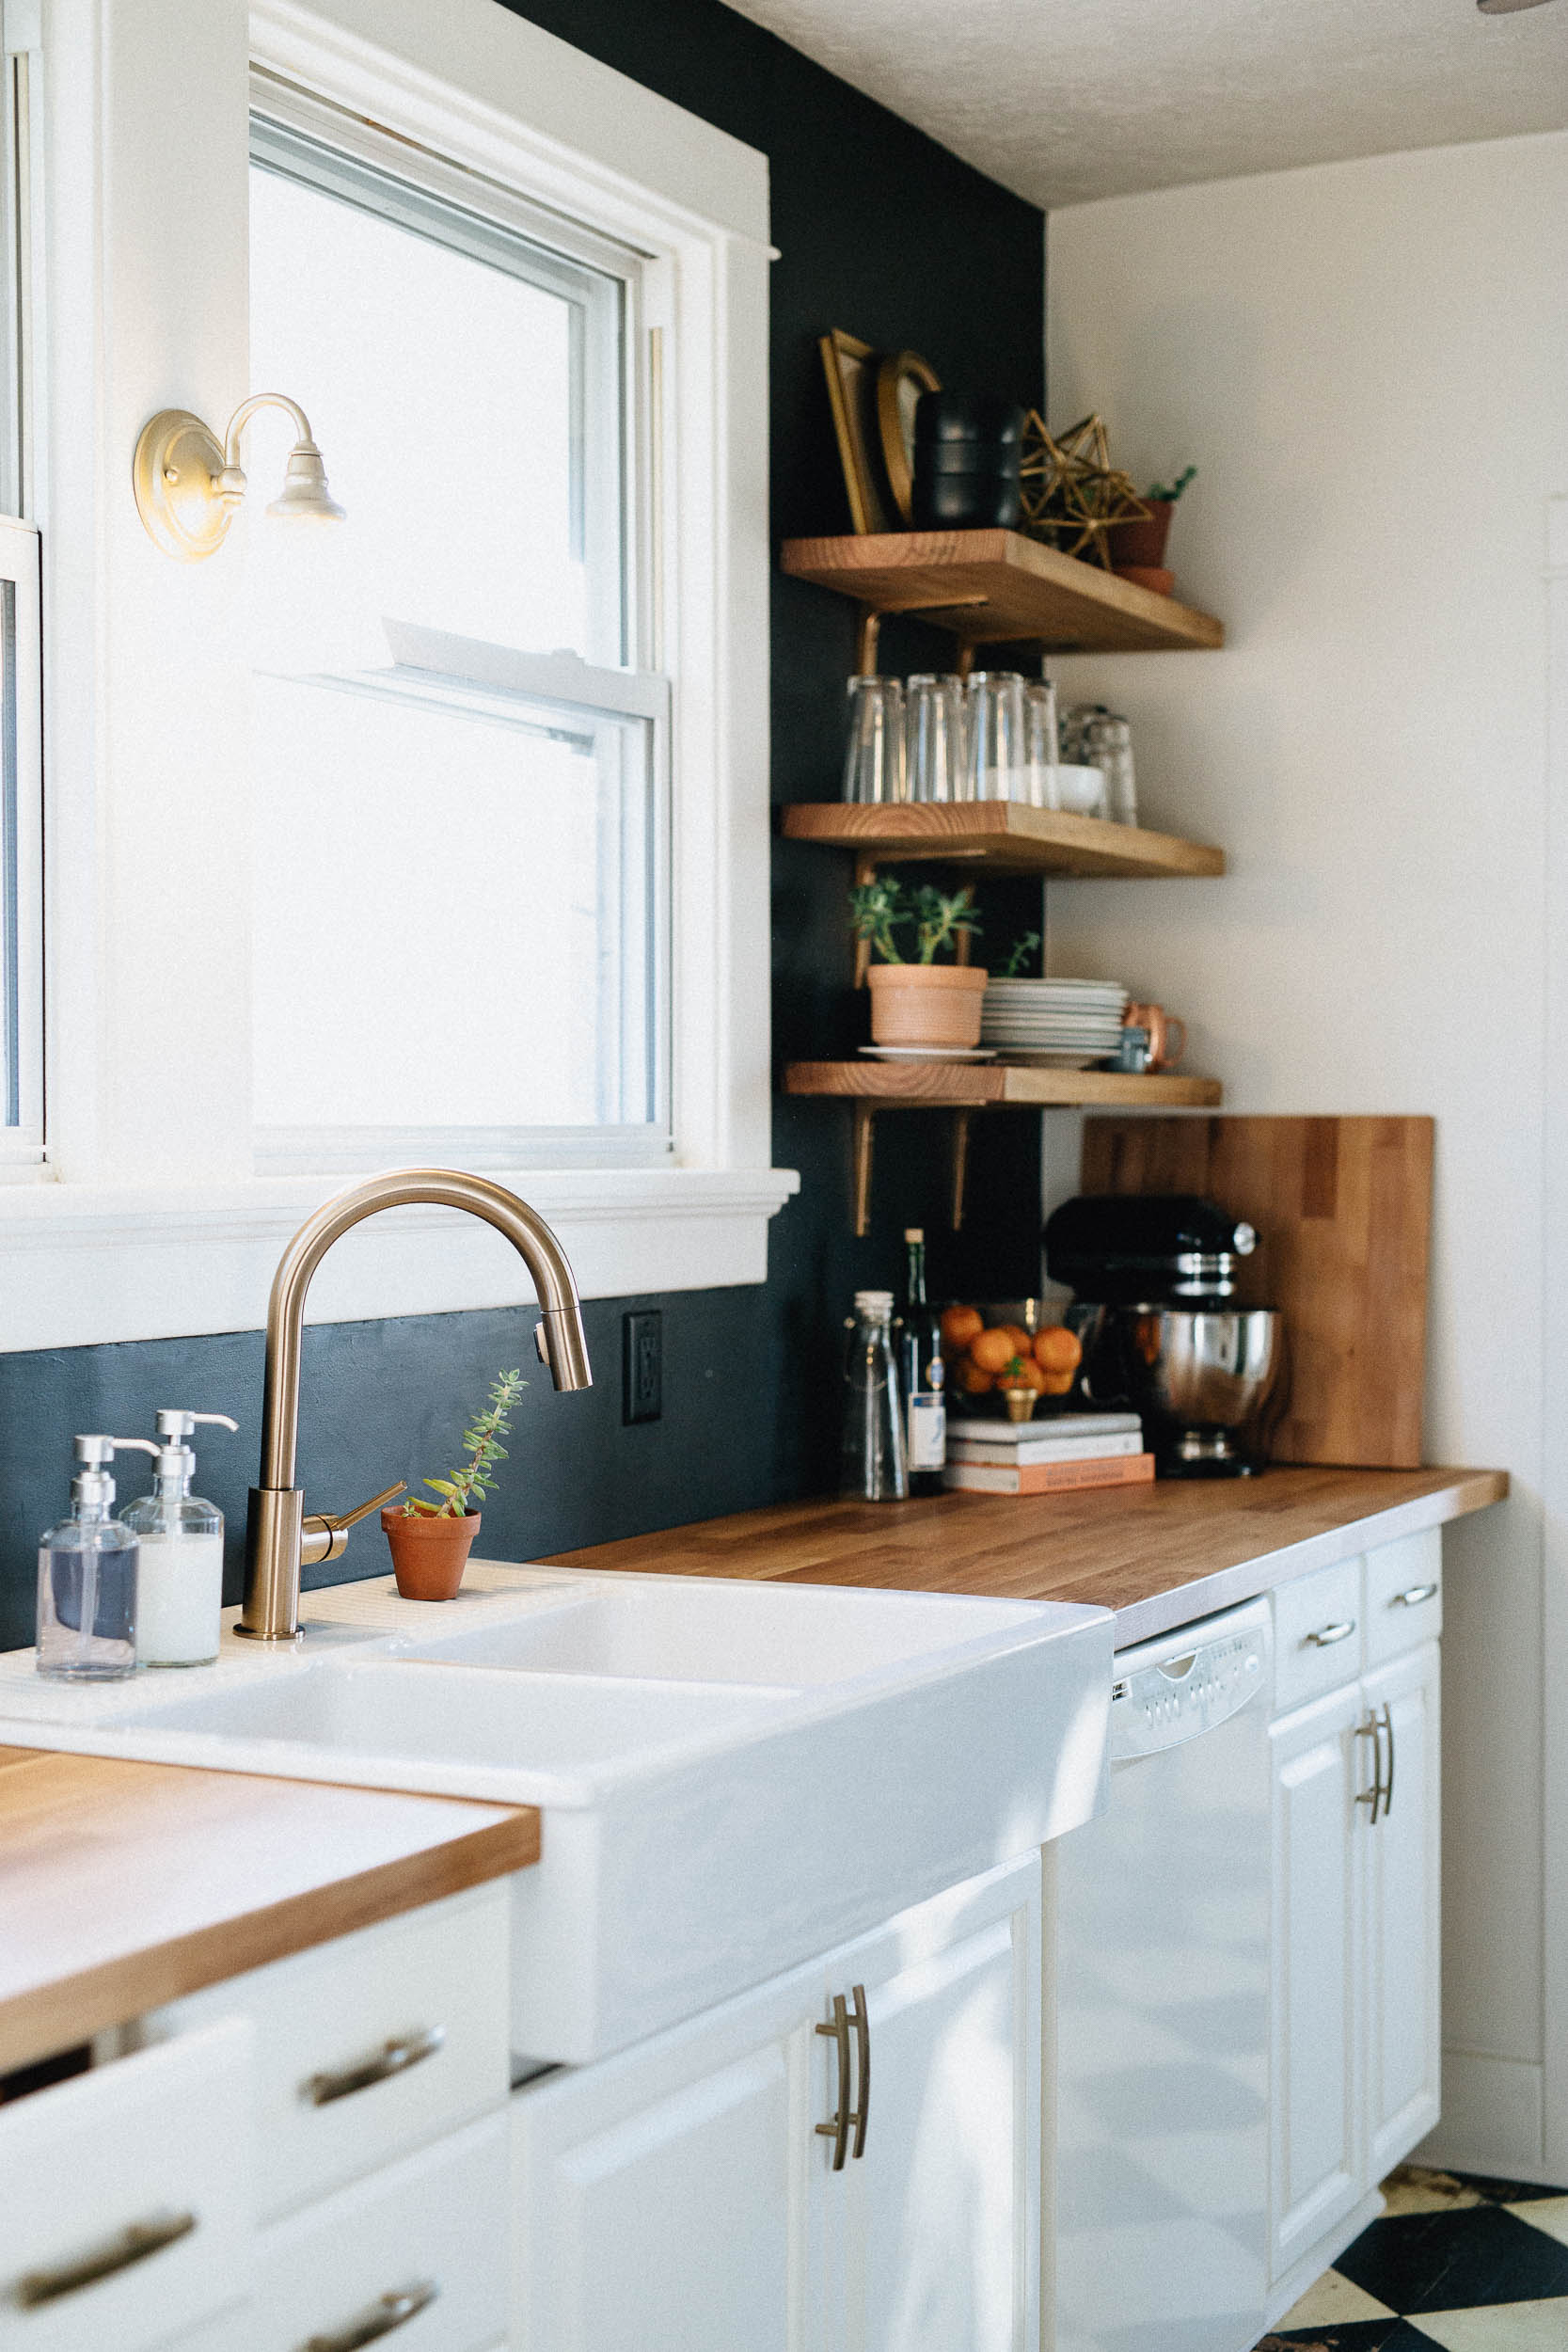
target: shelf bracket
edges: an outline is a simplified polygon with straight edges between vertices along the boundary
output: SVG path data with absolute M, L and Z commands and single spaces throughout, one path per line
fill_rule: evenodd
M 874 851 L 858 850 L 854 862 L 854 883 L 857 889 L 875 881 L 878 870 L 878 858 Z M 868 939 L 857 938 L 855 945 L 854 987 L 861 991 L 866 987 L 872 948 Z
M 869 1101 L 857 1099 L 852 1105 L 853 1189 L 853 1227 L 856 1239 L 864 1238 L 869 1229 L 875 1119 L 875 1108 Z
M 871 606 L 862 605 L 859 610 L 856 650 L 856 675 L 863 676 L 877 675 L 881 613 Z
M 958 1107 L 952 1112 L 952 1163 L 951 1230 L 956 1233 L 962 1230 L 969 1152 L 970 1128 L 974 1111 L 968 1107 Z

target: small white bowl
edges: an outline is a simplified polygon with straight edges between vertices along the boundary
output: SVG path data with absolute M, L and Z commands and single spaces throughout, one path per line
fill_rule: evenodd
M 1089 816 L 1103 817 L 1105 813 L 1105 774 L 1100 768 L 1078 765 L 1057 765 L 1050 771 L 1057 808 L 1063 812 Z

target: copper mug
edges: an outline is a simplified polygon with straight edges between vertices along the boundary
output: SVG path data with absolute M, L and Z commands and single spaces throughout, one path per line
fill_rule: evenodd
M 1124 1017 L 1124 1025 L 1145 1029 L 1148 1036 L 1148 1070 L 1154 1071 L 1179 1062 L 1184 1055 L 1187 1043 L 1185 1024 L 1177 1016 L 1168 1014 L 1159 1004 L 1129 1003 Z

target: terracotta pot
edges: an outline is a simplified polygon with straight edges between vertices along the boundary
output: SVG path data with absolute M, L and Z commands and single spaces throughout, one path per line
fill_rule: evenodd
M 973 1049 L 979 1044 L 984 992 L 988 976 L 983 967 L 953 964 L 871 964 L 869 971 L 872 1040 L 875 1044 Z
M 1118 564 L 1114 566 L 1115 575 L 1157 595 L 1167 596 L 1173 596 L 1175 588 L 1175 574 L 1168 568 Z
M 1116 523 L 1105 532 L 1112 568 L 1119 570 L 1126 565 L 1148 569 L 1164 567 L 1166 543 L 1175 501 L 1148 501 L 1149 516 Z
M 393 1506 L 381 1511 L 381 1524 L 388 1536 L 398 1591 L 402 1597 L 423 1601 L 448 1601 L 456 1596 L 461 1585 L 470 1549 L 479 1531 L 482 1514 L 473 1511 L 461 1518 L 411 1516 Z

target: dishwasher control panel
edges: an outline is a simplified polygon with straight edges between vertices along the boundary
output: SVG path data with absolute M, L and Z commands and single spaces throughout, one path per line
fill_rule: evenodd
M 1239 1711 L 1267 1688 L 1272 1632 L 1266 1605 L 1255 1604 L 1119 1655 L 1115 1660 L 1108 1751 L 1112 1763 L 1154 1754 L 1203 1734 Z

